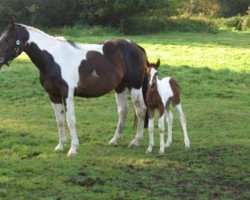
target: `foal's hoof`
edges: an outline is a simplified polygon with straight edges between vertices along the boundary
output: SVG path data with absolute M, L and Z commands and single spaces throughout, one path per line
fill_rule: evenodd
M 159 155 L 163 155 L 164 153 L 164 149 L 160 149 L 159 151 Z
M 133 140 L 132 141 L 129 145 L 130 148 L 134 148 L 137 147 L 139 142 L 137 142 L 139 141 L 135 139 Z
M 169 148 L 172 142 L 171 140 L 170 140 L 166 142 L 165 148 Z
M 76 151 L 74 152 L 69 151 L 67 155 L 69 157 L 73 157 L 77 155 L 77 152 Z
M 185 148 L 186 150 L 190 149 L 190 143 L 186 144 L 185 143 Z
M 68 152 L 68 157 L 72 157 L 77 155 L 77 148 L 78 147 L 74 146 L 73 147 L 72 146 Z
M 109 145 L 117 146 L 118 145 L 117 140 L 116 138 L 112 138 L 109 142 Z
M 152 152 L 152 148 L 148 147 L 147 151 L 146 149 L 146 154 L 151 154 Z

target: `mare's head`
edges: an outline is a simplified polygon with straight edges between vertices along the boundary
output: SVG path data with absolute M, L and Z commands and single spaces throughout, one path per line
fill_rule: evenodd
M 25 28 L 18 24 L 14 24 L 12 21 L 4 30 L 0 37 L 0 69 L 4 64 L 9 65 L 10 62 L 19 55 L 21 54 L 25 47 L 25 45 L 28 39 L 28 33 Z
M 158 59 L 156 63 L 148 63 L 147 66 L 148 64 L 147 69 L 147 73 L 149 81 L 149 88 L 154 89 L 157 85 L 158 69 L 160 65 L 160 59 Z

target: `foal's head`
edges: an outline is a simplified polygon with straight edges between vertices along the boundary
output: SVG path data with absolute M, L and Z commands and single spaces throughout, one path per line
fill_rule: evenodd
M 147 69 L 147 73 L 149 81 L 149 88 L 153 89 L 157 87 L 157 81 L 158 73 L 158 69 L 160 65 L 160 58 L 159 60 L 158 58 L 157 63 L 148 63 Z
M 14 24 L 14 22 L 11 22 L 4 30 L 0 38 L 0 68 L 5 64 L 7 65 L 15 58 L 19 55 L 21 54 L 25 47 L 25 45 L 28 39 L 28 32 L 24 30 L 26 29 L 20 25 Z

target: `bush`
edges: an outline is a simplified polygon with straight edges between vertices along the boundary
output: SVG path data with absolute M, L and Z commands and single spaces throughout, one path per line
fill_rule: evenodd
M 124 21 L 121 27 L 121 31 L 125 34 L 144 34 L 155 33 L 160 32 L 165 30 L 165 28 L 166 22 L 164 18 L 160 19 L 155 17 L 131 17 L 125 20 Z
M 249 5 L 250 5 L 250 0 L 186 0 L 188 1 L 183 1 L 182 10 L 181 8 L 181 13 L 186 13 L 190 15 L 190 16 L 195 15 L 201 15 L 215 18 L 220 17 L 230 17 L 235 16 L 239 14 L 241 15 L 245 15 Z
M 122 28 L 122 32 L 126 34 L 145 34 L 156 33 L 164 31 L 174 31 L 191 32 L 195 31 L 196 32 L 205 32 L 216 33 L 217 31 L 216 27 L 214 25 L 211 21 L 203 19 L 180 18 L 163 17 L 161 18 L 145 16 L 141 16 L 139 17 L 131 17 L 128 19 L 124 21 Z
M 58 27 L 68 25 L 73 25 L 77 21 L 78 17 L 77 11 L 78 7 L 78 0 L 52 0 L 54 1 L 48 0 L 11 0 L 13 1 L 5 0 L 0 0 L 0 25 L 5 26 L 8 22 L 10 18 L 14 18 L 15 21 L 36 26 L 53 27 Z
M 242 26 L 242 30 L 246 30 L 250 29 L 250 15 L 247 15 L 243 17 Z

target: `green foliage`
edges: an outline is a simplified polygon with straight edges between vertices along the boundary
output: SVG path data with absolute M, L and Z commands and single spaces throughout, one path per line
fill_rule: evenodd
M 124 19 L 131 16 L 137 15 L 141 12 L 147 10 L 162 7 L 160 6 L 165 6 L 167 1 L 165 0 L 158 0 L 154 1 L 146 0 L 129 0 L 125 1 L 121 0 L 94 0 L 90 1 L 82 0 L 80 2 L 81 8 L 82 6 L 82 11 L 80 15 L 80 22 L 91 25 L 97 24 L 106 25 L 111 25 L 116 27 L 120 26 Z
M 250 0 L 188 0 L 184 2 L 183 1 L 183 6 L 181 10 L 182 13 L 187 13 L 190 15 L 202 15 L 210 17 L 229 17 L 239 15 L 237 14 L 245 15 L 249 5 L 250 5 Z
M 250 183 L 249 175 L 250 156 L 249 139 L 250 125 L 249 121 L 250 111 L 250 72 L 249 33 L 243 32 L 221 32 L 217 34 L 172 32 L 145 36 L 130 36 L 129 39 L 137 42 L 146 49 L 150 61 L 154 62 L 159 57 L 162 62 L 159 73 L 160 77 L 171 76 L 178 80 L 182 89 L 182 104 L 188 123 L 188 131 L 191 142 L 191 150 L 184 150 L 183 136 L 176 112 L 172 109 L 174 113 L 173 143 L 163 156 L 158 156 L 159 142 L 159 131 L 155 122 L 155 148 L 151 156 L 145 154 L 148 143 L 148 134 L 146 129 L 144 138 L 139 147 L 134 149 L 129 149 L 128 144 L 134 136 L 135 132 L 132 128 L 134 114 L 131 98 L 129 101 L 130 109 L 124 135 L 117 147 L 109 146 L 108 142 L 115 132 L 117 120 L 117 115 L 115 98 L 113 93 L 95 99 L 76 98 L 75 103 L 78 135 L 80 140 L 79 155 L 73 158 L 66 157 L 70 144 L 70 139 L 62 153 L 53 152 L 58 141 L 58 137 L 55 116 L 47 95 L 40 86 L 38 70 L 23 55 L 13 62 L 10 67 L 4 67 L 0 72 L 0 158 L 0 199 L 6 200 L 13 199 L 25 200 L 30 199 L 134 199 L 142 200 L 151 199 L 163 200 L 168 199 L 248 199 Z M 97 36 L 87 36 L 88 32 L 84 30 L 79 34 L 74 29 L 74 34 L 65 37 L 81 42 L 98 42 L 108 39 L 111 35 Z
M 222 24 L 224 26 L 236 27 L 237 30 L 246 30 L 249 26 L 249 18 L 247 14 L 247 9 L 250 4 L 250 0 L 163 0 L 128 0 L 126 1 L 120 0 L 35 0 L 0 0 L 0 26 L 5 27 L 10 18 L 14 18 L 16 22 L 32 25 L 37 27 L 56 28 L 60 27 L 88 26 L 108 26 L 114 27 L 126 34 L 146 34 L 159 32 L 167 30 L 188 31 L 195 31 L 216 32 L 214 25 Z M 210 18 L 224 17 L 235 16 L 235 18 L 223 19 L 215 24 Z M 242 15 L 247 15 L 243 18 L 241 18 Z M 180 16 L 178 18 L 172 16 Z
M 126 34 L 143 34 L 158 33 L 164 31 L 171 31 L 192 32 L 205 32 L 216 33 L 217 29 L 211 21 L 204 18 L 195 18 L 173 17 L 162 17 L 160 18 L 156 16 L 155 17 L 145 16 L 140 16 L 138 17 L 131 17 L 124 21 L 122 28 L 122 32 Z

